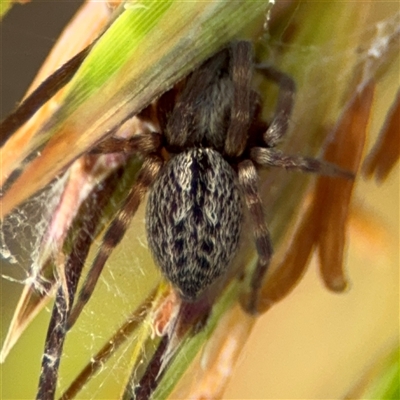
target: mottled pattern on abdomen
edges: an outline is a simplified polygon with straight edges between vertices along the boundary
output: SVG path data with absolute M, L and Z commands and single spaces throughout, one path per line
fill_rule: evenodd
M 149 246 L 158 265 L 166 276 L 186 299 L 196 299 L 201 292 L 225 272 L 237 249 L 242 221 L 242 203 L 234 172 L 218 152 L 207 148 L 193 148 L 177 155 L 169 161 L 152 187 L 147 206 L 146 227 Z

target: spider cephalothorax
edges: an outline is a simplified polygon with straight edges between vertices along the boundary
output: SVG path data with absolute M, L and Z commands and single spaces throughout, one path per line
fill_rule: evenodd
M 251 280 L 250 295 L 243 306 L 250 313 L 256 312 L 259 290 L 272 254 L 271 240 L 265 223 L 261 200 L 257 188 L 258 168 L 274 166 L 324 174 L 341 175 L 348 178 L 352 175 L 330 164 L 310 158 L 284 155 L 274 148 L 286 131 L 293 106 L 295 84 L 289 76 L 269 66 L 254 64 L 252 44 L 246 41 L 237 41 L 217 53 L 204 63 L 175 88 L 165 94 L 158 100 L 156 110 L 160 131 L 135 135 L 127 140 L 111 138 L 100 144 L 94 152 L 126 152 L 143 156 L 144 163 L 122 207 L 106 232 L 100 249 L 69 319 L 71 325 L 90 296 L 103 267 L 112 250 L 122 238 L 146 191 L 151 190 L 146 215 L 147 236 L 150 248 L 157 264 L 184 299 L 194 301 L 226 271 L 236 252 L 241 229 L 243 202 L 247 206 L 252 224 L 259 261 Z M 252 89 L 251 83 L 254 70 L 275 82 L 280 88 L 275 116 L 269 125 L 260 119 L 260 103 L 263 98 Z M 167 162 L 164 157 L 165 150 L 170 154 Z

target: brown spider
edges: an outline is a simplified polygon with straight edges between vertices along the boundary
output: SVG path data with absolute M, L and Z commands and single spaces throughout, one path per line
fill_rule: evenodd
M 257 168 L 272 166 L 351 178 L 351 174 L 323 161 L 297 156 L 288 156 L 274 149 L 287 130 L 294 102 L 295 84 L 289 76 L 269 66 L 254 64 L 252 43 L 245 41 L 237 41 L 215 54 L 187 77 L 183 83 L 163 95 L 158 101 L 156 110 L 161 132 L 138 134 L 129 139 L 110 138 L 99 144 L 92 152 L 100 153 L 123 152 L 137 154 L 144 158 L 144 163 L 124 203 L 105 234 L 102 245 L 91 267 L 68 321 L 68 329 L 73 325 L 92 293 L 108 257 L 123 237 L 146 192 L 150 190 L 146 214 L 146 224 L 148 243 L 155 260 L 165 276 L 173 285 L 183 300 L 192 301 L 198 300 L 206 289 L 227 272 L 229 265 L 236 253 L 243 220 L 242 206 L 244 198 L 252 221 L 259 262 L 251 279 L 250 295 L 243 305 L 247 313 L 257 313 L 257 301 L 262 281 L 271 259 L 272 247 L 257 186 Z M 275 115 L 270 125 L 260 119 L 261 97 L 250 87 L 254 69 L 279 85 L 280 89 Z M 165 150 L 171 156 L 167 162 L 164 158 Z

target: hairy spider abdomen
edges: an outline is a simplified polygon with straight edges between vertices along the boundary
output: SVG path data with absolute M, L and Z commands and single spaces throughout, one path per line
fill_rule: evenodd
M 193 148 L 177 155 L 169 161 L 153 185 L 148 201 L 146 213 L 146 228 L 149 245 L 156 262 L 164 274 L 179 291 L 182 297 L 189 300 L 194 300 L 211 284 L 226 271 L 237 249 L 242 222 L 242 202 L 234 171 L 218 152 L 208 148 Z

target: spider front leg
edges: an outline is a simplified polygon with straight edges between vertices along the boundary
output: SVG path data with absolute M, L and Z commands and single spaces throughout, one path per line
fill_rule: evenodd
M 252 116 L 251 113 L 252 109 L 251 104 L 251 82 L 253 70 L 253 48 L 251 42 L 240 41 L 232 44 L 230 51 L 230 75 L 233 86 L 233 100 L 231 109 L 230 122 L 225 143 L 225 151 L 228 156 L 237 156 L 241 154 L 245 148 L 247 141 L 247 134 Z
M 124 236 L 129 225 L 148 189 L 152 184 L 156 178 L 164 162 L 159 156 L 153 155 L 146 158 L 140 171 L 139 170 L 137 181 L 130 191 L 122 207 L 119 211 L 107 230 L 103 238 L 102 244 L 82 286 L 79 296 L 69 316 L 67 323 L 67 329 L 70 329 L 77 319 L 86 303 L 87 303 L 93 292 L 99 277 L 107 260 L 116 246 L 117 246 Z
M 113 136 L 101 142 L 89 152 L 92 154 L 119 153 L 132 154 L 139 154 L 145 157 L 149 154 L 153 153 L 155 149 L 160 149 L 162 140 L 160 133 L 151 132 L 146 133 L 139 133 L 127 139 Z
M 264 277 L 270 263 L 273 250 L 270 235 L 265 220 L 261 199 L 258 190 L 258 175 L 254 164 L 249 160 L 245 160 L 238 165 L 238 173 L 239 183 L 243 191 L 246 203 L 252 223 L 258 257 L 257 266 L 251 278 L 250 287 L 250 292 L 242 304 L 243 308 L 250 314 L 257 314 L 257 308 L 260 291 Z
M 265 143 L 270 147 L 274 147 L 287 132 L 291 115 L 294 107 L 294 100 L 296 89 L 295 81 L 288 75 L 270 66 L 262 65 L 257 65 L 256 69 L 268 79 L 274 81 L 279 87 L 279 93 L 275 113 L 271 123 L 263 136 Z

